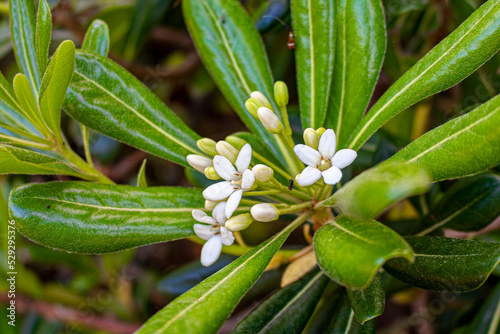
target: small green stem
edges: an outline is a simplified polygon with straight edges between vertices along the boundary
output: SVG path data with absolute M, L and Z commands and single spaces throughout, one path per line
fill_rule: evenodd
M 263 191 L 254 191 L 244 192 L 243 195 L 246 196 L 262 196 L 280 194 L 281 192 L 281 190 L 265 190 Z
M 311 208 L 311 207 L 313 203 L 311 200 L 310 202 L 306 202 L 301 204 L 294 205 L 287 208 L 283 209 L 280 210 L 280 215 L 291 213 L 299 211 L 303 211 L 304 209 Z
M 275 134 L 275 136 L 282 152 L 283 152 L 287 165 L 292 174 L 295 175 L 299 173 L 299 169 L 297 167 L 292 154 L 290 152 L 286 139 L 282 133 L 278 134 Z
M 86 126 L 82 125 L 81 126 L 82 139 L 85 153 L 85 157 L 87 162 L 89 166 L 94 167 L 89 144 L 89 138 L 90 130 Z
M 282 106 L 280 107 L 285 129 L 285 133 L 287 136 L 291 136 L 292 135 L 292 131 L 290 126 L 289 119 L 286 106 Z

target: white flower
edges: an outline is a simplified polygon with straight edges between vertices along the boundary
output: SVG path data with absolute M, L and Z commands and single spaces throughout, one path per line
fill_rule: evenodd
M 237 208 L 241 200 L 244 191 L 248 191 L 253 185 L 255 181 L 255 177 L 252 171 L 248 168 L 250 164 L 252 155 L 252 149 L 250 144 L 245 144 L 240 151 L 235 163 L 236 169 L 228 159 L 222 156 L 215 156 L 213 161 L 215 169 L 218 175 L 227 181 L 225 181 L 214 184 L 210 186 L 203 191 L 203 196 L 206 200 L 213 201 L 220 201 L 228 198 L 225 210 L 225 214 L 228 219 L 231 216 Z
M 307 166 L 300 175 L 297 182 L 301 186 L 308 186 L 313 184 L 323 177 L 325 183 L 333 185 L 339 182 L 342 177 L 341 169 L 350 165 L 355 159 L 357 155 L 356 151 L 349 149 L 342 149 L 335 153 L 336 147 L 336 135 L 332 129 L 327 129 L 322 135 L 319 141 L 318 151 L 306 145 L 299 144 L 295 146 L 294 150 L 299 159 Z
M 209 266 L 217 260 L 221 252 L 223 244 L 229 246 L 235 241 L 233 234 L 225 227 L 226 219 L 225 211 L 226 203 L 221 201 L 214 209 L 212 213 L 213 218 L 209 216 L 204 212 L 196 209 L 192 211 L 193 218 L 204 224 L 195 224 L 193 228 L 197 236 L 204 240 L 207 240 L 202 249 L 201 256 L 201 263 L 205 266 Z

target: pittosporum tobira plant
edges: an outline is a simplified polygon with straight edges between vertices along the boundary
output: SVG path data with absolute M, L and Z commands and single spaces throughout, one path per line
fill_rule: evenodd
M 37 14 L 31 0 L 10 0 L 12 39 L 20 71 L 12 85 L 1 75 L 0 105 L 1 121 L 0 171 L 4 174 L 61 174 L 93 182 L 71 181 L 22 185 L 11 192 L 9 206 L 11 216 L 22 235 L 47 247 L 81 254 L 99 254 L 188 237 L 203 245 L 200 258 L 203 266 L 211 266 L 223 251 L 240 256 L 172 302 L 147 321 L 137 333 L 215 333 L 269 265 L 288 265 L 282 288 L 238 324 L 233 332 L 300 332 L 306 326 L 327 285 L 337 291 L 338 306 L 329 326 L 342 332 L 375 332 L 374 318 L 384 312 L 384 279 L 389 275 L 405 283 L 427 290 L 463 292 L 479 288 L 500 261 L 500 243 L 446 238 L 440 233 L 445 227 L 460 231 L 476 231 L 488 225 L 499 215 L 500 181 L 495 173 L 480 174 L 458 182 L 457 194 L 486 182 L 496 185 L 492 205 L 479 207 L 452 194 L 442 199 L 435 212 L 426 207 L 409 232 L 398 231 L 376 220 L 390 205 L 412 196 L 424 201 L 431 184 L 484 172 L 500 163 L 500 96 L 495 97 L 471 111 L 429 131 L 385 161 L 351 178 L 351 168 L 364 144 L 389 120 L 418 101 L 458 84 L 498 52 L 500 45 L 500 0 L 489 0 L 401 77 L 365 113 L 382 65 L 387 42 L 384 14 L 380 1 L 318 1 L 292 0 L 291 7 L 300 112 L 303 130 L 293 131 L 288 113 L 289 95 L 286 83 L 273 81 L 260 35 L 238 0 L 182 0 L 184 18 L 202 60 L 218 87 L 252 133 L 234 133 L 221 142 L 199 137 L 138 80 L 106 56 L 109 48 L 108 28 L 101 20 L 91 23 L 82 46 L 77 51 L 72 41 L 63 41 L 48 61 L 52 19 L 46 0 L 40 0 Z M 148 187 L 141 168 L 138 187 L 115 184 L 94 167 L 87 139 L 90 129 L 199 172 L 208 178 L 204 188 Z M 82 125 L 85 160 L 71 150 L 60 127 L 61 108 Z M 246 246 L 243 231 L 257 221 L 275 225 L 277 221 L 289 221 L 288 225 L 257 246 Z M 282 247 L 289 235 L 302 227 L 306 244 Z M 469 209 L 479 213 L 472 220 Z

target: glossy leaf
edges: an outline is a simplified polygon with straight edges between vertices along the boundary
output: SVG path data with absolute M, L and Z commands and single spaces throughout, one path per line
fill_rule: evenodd
M 413 248 L 415 252 L 415 260 L 413 264 L 396 258 L 388 262 L 383 268 L 391 275 L 402 281 L 423 289 L 438 291 L 463 292 L 475 289 L 482 285 L 489 275 L 500 261 L 500 243 L 437 237 L 407 237 L 407 241 Z
M 61 161 L 43 154 L 30 150 L 4 145 L 0 145 L 0 161 L 2 162 L 0 165 L 0 174 L 28 174 L 67 175 L 79 176 L 78 172 L 74 170 L 68 165 Z
M 34 92 L 37 92 L 40 85 L 41 75 L 38 63 L 36 49 L 36 14 L 33 0 L 9 0 L 9 5 L 11 24 L 11 34 L 17 62 L 22 71 L 27 77 Z
M 347 289 L 347 293 L 351 307 L 352 308 L 359 323 L 363 324 L 368 321 L 382 314 L 385 306 L 385 293 L 381 274 L 378 274 L 372 282 L 366 289 L 362 290 Z
M 350 139 L 349 147 L 358 150 L 367 139 L 385 123 L 400 112 L 417 102 L 429 96 L 451 87 L 458 83 L 468 76 L 497 52 L 500 47 L 500 3 L 496 0 L 489 0 L 477 10 L 458 28 L 435 47 L 423 58 L 400 78 L 377 102 L 370 110 L 364 119 L 353 132 Z
M 105 57 L 108 55 L 110 45 L 110 41 L 109 30 L 107 24 L 101 20 L 97 19 L 92 22 L 87 30 L 82 46 L 82 50 L 89 52 L 93 52 Z
M 142 0 L 136 2 L 133 12 L 133 16 L 130 22 L 128 34 L 124 39 L 123 55 L 129 59 L 133 59 L 142 43 L 146 40 L 150 31 L 161 19 L 173 1 L 169 0 Z
M 389 206 L 407 197 L 423 193 L 429 189 L 430 183 L 428 175 L 422 168 L 413 166 L 395 163 L 391 164 L 382 164 L 366 171 L 351 180 L 324 203 L 325 206 L 335 206 L 343 213 L 350 216 L 361 218 L 374 218 L 384 211 Z
M 337 217 L 330 223 L 324 225 L 314 234 L 314 251 L 319 265 L 325 274 L 340 285 L 354 289 L 366 289 L 372 281 L 381 266 L 388 260 L 392 258 L 403 257 L 402 262 L 411 261 L 413 257 L 413 251 L 406 241 L 394 231 L 379 222 L 372 220 L 361 220 L 341 215 Z
M 477 333 L 498 334 L 500 331 L 500 284 L 497 284 L 496 288 L 491 292 L 489 294 L 487 300 L 483 303 L 477 314 L 474 318 L 471 324 L 464 330 L 463 334 L 473 334 Z
M 429 173 L 433 181 L 437 181 L 470 175 L 494 167 L 500 163 L 500 114 L 500 95 L 497 96 L 465 115 L 454 119 L 424 134 L 395 155 L 387 161 L 400 161 L 425 168 Z
M 21 107 L 16 99 L 16 95 L 9 83 L 0 71 L 0 122 L 4 123 L 17 128 L 22 129 L 26 131 L 30 131 L 30 127 L 27 121 L 22 115 L 24 114 Z
M 418 235 L 426 235 L 440 228 L 449 228 L 455 230 L 468 232 L 481 230 L 494 221 L 500 214 L 500 179 L 497 175 L 491 174 L 483 174 L 460 180 L 447 191 L 442 199 L 431 209 L 430 214 Z
M 36 28 L 36 52 L 39 69 L 41 74 L 44 73 L 47 66 L 47 62 L 50 43 L 51 39 L 52 25 L 52 21 L 50 8 L 46 1 L 47 0 L 40 0 L 39 2 L 37 15 Z
M 71 81 L 75 64 L 75 47 L 72 41 L 67 40 L 61 43 L 52 57 L 49 65 L 43 77 L 40 89 L 40 93 L 39 104 L 41 113 L 45 123 L 52 132 L 58 137 L 60 136 L 60 127 L 61 109 L 66 93 L 66 91 Z
M 215 333 L 234 309 L 243 296 L 259 278 L 270 261 L 294 228 L 307 219 L 307 215 L 298 218 L 287 227 L 274 236 L 264 242 L 205 280 L 169 304 L 146 322 L 136 333 L 140 334 L 159 333 Z
M 311 127 L 316 129 L 323 125 L 327 111 L 330 98 L 335 52 L 335 7 L 333 1 L 295 0 L 291 2 L 292 18 L 296 48 L 297 86 L 303 128 Z
M 46 127 L 39 109 L 38 103 L 34 94 L 33 93 L 29 80 L 24 74 L 17 74 L 14 78 L 13 84 L 18 103 L 21 107 L 20 111 L 22 112 L 23 116 L 27 119 L 37 128 L 39 132 L 44 133 L 46 132 Z
M 253 310 L 250 314 L 237 325 L 231 333 L 301 333 L 308 321 L 328 281 L 327 277 L 319 270 L 315 270 L 298 281 L 278 291 Z
M 145 158 L 142 163 L 137 177 L 137 186 L 140 187 L 146 187 L 148 186 L 146 178 L 146 164 L 147 160 Z
M 266 55 L 261 39 L 251 20 L 238 0 L 187 0 L 182 3 L 184 17 L 189 31 L 204 64 L 226 99 L 249 129 L 265 142 L 276 155 L 280 150 L 276 138 L 265 129 L 260 121 L 249 114 L 244 106 L 245 101 L 249 98 L 252 91 L 259 91 L 263 93 L 273 106 L 274 110 L 278 110 L 273 98 L 273 81 Z
M 148 152 L 183 165 L 190 167 L 186 160 L 187 154 L 199 154 L 195 144 L 199 137 L 170 110 L 148 89 L 139 81 L 124 69 L 109 59 L 93 53 L 77 52 L 75 73 L 67 93 L 64 108 L 73 118 L 92 129 L 118 140 Z
M 333 73 L 331 99 L 326 121 L 328 127 L 334 129 L 337 136 L 337 148 L 345 148 L 354 129 L 362 119 L 375 86 L 383 62 L 386 45 L 386 36 L 384 12 L 381 1 L 373 0 L 362 2 L 342 0 L 336 2 L 336 22 L 335 69 Z
M 345 294 L 340 299 L 333 315 L 332 320 L 328 329 L 325 333 L 332 334 L 375 334 L 376 327 L 375 325 L 375 321 L 371 321 L 366 323 L 362 325 L 356 320 L 354 312 L 350 306 L 349 300 Z
M 117 251 L 144 245 L 183 238 L 194 234 L 193 229 L 194 221 L 191 214 L 193 208 L 203 208 L 204 200 L 199 189 L 170 187 L 142 188 L 120 185 L 110 185 L 82 182 L 51 182 L 53 183 L 29 184 L 17 188 L 11 193 L 10 202 L 11 219 L 15 219 L 18 230 L 29 239 L 45 246 L 70 252 L 93 254 Z

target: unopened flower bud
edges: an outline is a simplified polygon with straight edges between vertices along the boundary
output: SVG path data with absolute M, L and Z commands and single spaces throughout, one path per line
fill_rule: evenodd
M 307 146 L 311 147 L 316 150 L 318 148 L 319 140 L 319 136 L 315 130 L 311 128 L 307 128 L 304 132 L 303 137 L 304 137 L 304 141 Z
M 196 155 L 188 155 L 187 158 L 188 163 L 194 168 L 200 172 L 203 173 L 207 167 L 209 167 L 213 166 L 213 163 L 211 159 L 202 156 Z
M 258 116 L 264 126 L 270 133 L 275 134 L 279 133 L 283 130 L 283 126 L 279 119 L 270 108 L 262 107 L 258 109 Z
M 204 206 L 206 210 L 213 210 L 219 202 L 215 201 L 213 201 L 205 200 L 205 204 Z
M 277 81 L 274 86 L 274 95 L 276 103 L 281 107 L 285 107 L 288 103 L 289 99 L 288 89 L 286 84 L 285 83 L 281 81 Z
M 237 149 L 240 150 L 241 150 L 242 147 L 248 143 L 244 140 L 236 136 L 232 135 L 226 137 L 226 141 Z
M 272 107 L 268 100 L 262 93 L 258 91 L 253 91 L 250 96 L 255 99 L 259 101 L 265 107 L 272 109 Z
M 272 178 L 274 173 L 273 169 L 265 165 L 261 164 L 256 164 L 252 169 L 252 171 L 256 179 L 261 182 L 266 182 Z
M 225 226 L 227 229 L 234 232 L 243 230 L 250 226 L 250 225 L 253 221 L 253 220 L 252 216 L 248 213 L 244 213 L 246 214 L 241 214 L 231 218 L 226 221 Z
M 316 131 L 319 137 L 323 136 L 321 135 L 327 130 L 323 127 L 321 127 L 316 130 Z
M 204 153 L 212 157 L 216 155 L 217 153 L 215 146 L 216 148 L 216 142 L 213 140 L 209 138 L 203 138 L 199 140 L 198 139 L 197 144 L 198 148 Z
M 254 219 L 258 221 L 264 222 L 268 222 L 276 220 L 279 216 L 279 211 L 274 205 L 267 203 L 260 203 L 262 204 L 257 204 L 252 207 L 251 210 L 251 214 Z
M 216 145 L 216 150 L 218 154 L 225 157 L 229 160 L 234 164 L 236 161 L 239 151 L 233 146 L 227 142 L 225 141 L 218 141 Z
M 204 171 L 204 175 L 209 179 L 212 180 L 216 180 L 220 179 L 220 177 L 217 173 L 214 167 L 212 165 L 211 167 L 207 167 Z
M 253 98 L 249 98 L 245 103 L 245 107 L 250 114 L 256 118 L 258 118 L 257 112 L 258 108 L 265 106 L 258 100 Z

